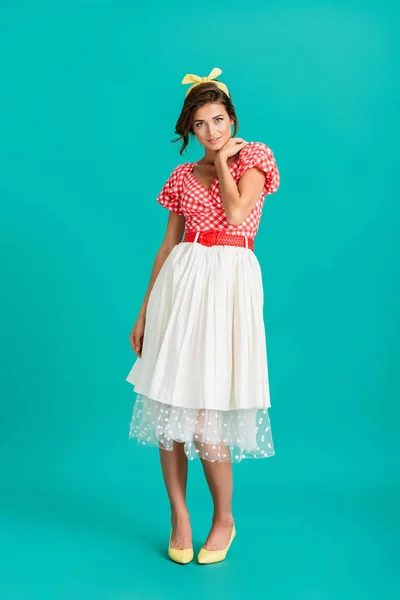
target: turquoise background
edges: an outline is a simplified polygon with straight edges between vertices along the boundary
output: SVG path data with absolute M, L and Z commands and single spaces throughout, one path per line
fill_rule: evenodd
M 271 598 L 275 600 L 393 599 L 399 595 L 399 426 L 398 339 L 399 333 L 398 84 L 394 78 L 398 59 L 398 10 L 392 2 L 217 2 L 134 5 L 121 0 L 7 1 L 0 5 L 0 85 L 2 393 L 0 480 L 1 532 L 0 597 L 5 600 L 221 598 Z M 205 75 L 218 66 L 231 92 L 241 126 L 237 135 L 249 141 L 261 141 L 272 147 L 281 175 L 281 188 L 266 200 L 255 246 L 263 273 L 272 408 L 270 412 L 276 455 L 264 461 L 244 461 L 234 467 L 234 511 L 238 535 L 224 564 L 178 566 L 166 558 L 170 512 L 156 448 L 142 448 L 127 438 L 135 394 L 126 377 L 135 359 L 128 338 L 146 291 L 155 255 L 164 235 L 168 214 L 155 198 L 175 165 L 202 156 L 196 143 L 183 158 L 171 141 L 186 89 L 180 82 L 186 73 Z M 207 536 L 213 508 L 199 460 L 190 462 L 188 499 L 197 551 Z

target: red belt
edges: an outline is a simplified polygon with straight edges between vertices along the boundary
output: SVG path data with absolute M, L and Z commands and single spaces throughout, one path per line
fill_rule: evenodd
M 222 231 L 210 231 L 203 231 L 205 232 L 190 231 L 185 234 L 183 242 L 191 242 L 196 241 L 201 244 L 206 246 L 221 245 L 227 245 L 243 247 L 248 247 L 248 248 L 254 252 L 254 239 L 243 235 L 238 235 L 228 234 Z M 246 245 L 246 239 L 247 241 L 247 246 Z

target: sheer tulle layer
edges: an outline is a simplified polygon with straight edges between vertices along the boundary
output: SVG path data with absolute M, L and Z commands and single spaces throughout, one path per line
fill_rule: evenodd
M 157 446 L 163 449 L 173 451 L 174 441 L 184 443 L 184 451 L 189 459 L 201 458 L 209 461 L 238 462 L 246 458 L 266 458 L 274 455 L 274 447 L 268 410 L 254 408 L 231 410 L 203 409 L 179 407 L 159 402 L 137 392 L 130 427 L 129 438 L 136 439 L 139 444 Z

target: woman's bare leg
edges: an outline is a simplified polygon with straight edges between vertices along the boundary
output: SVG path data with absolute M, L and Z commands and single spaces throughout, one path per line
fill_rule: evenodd
M 207 550 L 222 550 L 228 545 L 232 531 L 232 528 L 234 520 L 232 514 L 232 495 L 233 491 L 232 470 L 232 463 L 206 460 L 201 458 L 202 465 L 209 488 L 213 499 L 214 511 L 212 519 L 212 526 L 206 541 L 203 545 Z
M 188 470 L 188 460 L 184 450 L 184 444 L 174 441 L 174 447 L 172 451 L 160 448 L 160 460 L 165 484 L 170 502 L 171 510 L 171 522 L 172 528 L 171 547 L 179 549 L 184 549 L 192 547 L 192 536 L 189 513 L 186 504 L 186 493 Z

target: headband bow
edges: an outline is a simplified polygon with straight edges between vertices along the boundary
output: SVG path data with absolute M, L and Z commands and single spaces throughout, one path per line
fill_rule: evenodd
M 192 83 L 191 87 L 186 90 L 185 99 L 189 93 L 193 88 L 202 83 L 209 82 L 213 80 L 222 73 L 221 69 L 217 68 L 213 68 L 213 69 L 207 77 L 200 77 L 196 75 L 192 74 L 186 74 L 181 83 L 186 84 Z M 225 92 L 229 97 L 230 95 L 227 86 L 221 82 L 217 81 L 213 81 L 213 83 Z

